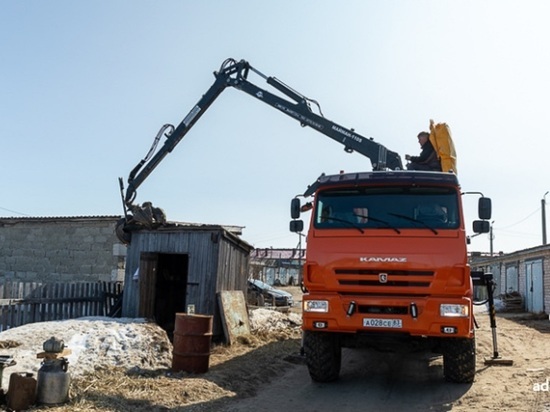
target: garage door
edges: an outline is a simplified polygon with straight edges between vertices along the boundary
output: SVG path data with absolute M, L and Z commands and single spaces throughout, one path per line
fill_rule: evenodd
M 544 311 L 543 298 L 543 270 L 542 259 L 529 261 L 525 262 L 526 276 L 526 290 L 525 305 L 528 312 L 540 313 Z
M 518 266 L 513 265 L 515 266 L 507 266 L 506 269 L 506 293 L 519 292 L 518 272 L 517 267 Z

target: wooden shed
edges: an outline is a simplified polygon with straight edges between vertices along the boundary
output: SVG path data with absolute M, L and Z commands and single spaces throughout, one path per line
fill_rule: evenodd
M 155 230 L 143 230 L 132 232 L 132 242 L 128 245 L 122 313 L 122 317 L 143 317 L 154 320 L 171 336 L 174 330 L 175 314 L 187 311 L 189 305 L 194 305 L 195 313 L 214 316 L 213 331 L 214 336 L 221 336 L 223 332 L 217 293 L 228 290 L 242 290 L 246 294 L 249 265 L 249 255 L 253 247 L 244 241 L 233 231 L 224 226 L 212 225 L 168 225 Z

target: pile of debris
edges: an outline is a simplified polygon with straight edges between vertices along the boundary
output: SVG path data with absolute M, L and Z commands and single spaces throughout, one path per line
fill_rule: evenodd
M 524 311 L 524 305 L 522 296 L 517 292 L 511 292 L 499 296 L 499 299 L 503 305 L 496 309 L 500 312 L 511 312 L 516 313 Z
M 264 336 L 277 336 L 281 339 L 298 339 L 301 335 L 301 328 L 302 320 L 299 314 L 290 312 L 288 313 L 282 313 L 278 311 L 262 308 L 251 310 L 249 315 L 251 330 L 255 335 Z

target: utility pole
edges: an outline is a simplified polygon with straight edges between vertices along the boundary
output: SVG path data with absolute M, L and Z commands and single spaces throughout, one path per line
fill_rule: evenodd
M 493 257 L 493 241 L 494 237 L 493 234 L 493 227 L 494 221 L 492 221 L 490 225 L 490 234 L 489 232 L 490 238 L 490 257 Z
M 549 191 L 547 191 L 541 200 L 541 207 L 542 227 L 542 244 L 545 245 L 547 244 L 546 227 L 546 214 L 545 210 L 546 202 L 545 198 Z

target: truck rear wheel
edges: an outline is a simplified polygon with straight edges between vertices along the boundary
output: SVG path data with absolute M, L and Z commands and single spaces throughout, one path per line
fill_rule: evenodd
M 337 335 L 332 333 L 304 331 L 304 350 L 309 373 L 312 380 L 318 382 L 330 382 L 338 379 L 341 366 L 341 346 Z
M 458 338 L 456 339 L 448 339 L 445 343 L 445 348 L 443 354 L 443 365 L 445 379 L 450 382 L 461 383 L 470 383 L 474 381 L 475 374 L 476 358 L 475 338 L 469 339 Z

